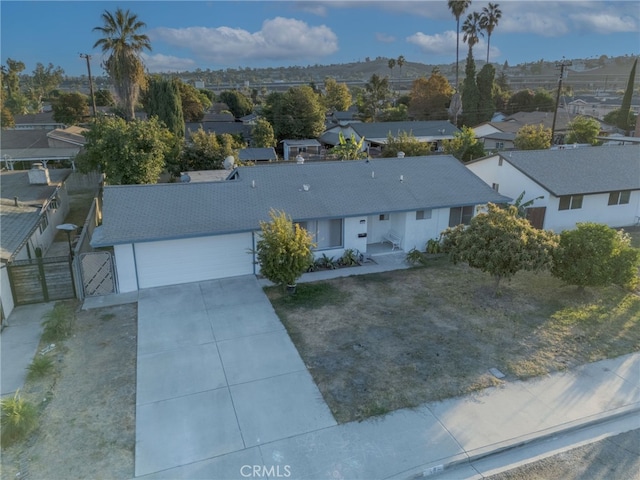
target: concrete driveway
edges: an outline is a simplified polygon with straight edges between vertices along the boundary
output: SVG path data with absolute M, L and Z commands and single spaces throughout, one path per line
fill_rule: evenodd
M 173 476 L 176 468 L 223 455 L 231 462 L 228 468 L 221 466 L 224 478 L 242 477 L 239 466 L 263 464 L 259 445 L 322 429 L 337 424 L 288 335 L 254 276 L 248 276 L 143 290 L 139 292 L 136 422 L 135 476 L 155 474 Z

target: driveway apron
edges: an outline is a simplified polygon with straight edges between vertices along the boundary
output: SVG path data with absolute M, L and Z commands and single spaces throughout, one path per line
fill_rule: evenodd
M 337 425 L 292 342 L 255 277 L 247 276 L 143 290 L 139 292 L 136 420 L 135 476 L 147 475 L 232 453 L 239 464 L 255 464 L 260 460 L 259 445 Z

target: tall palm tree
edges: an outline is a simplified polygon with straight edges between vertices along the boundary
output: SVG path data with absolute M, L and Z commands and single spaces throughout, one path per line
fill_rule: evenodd
M 499 4 L 495 4 L 489 3 L 488 6 L 483 8 L 481 16 L 481 28 L 487 32 L 487 63 L 489 63 L 490 38 L 494 29 L 498 24 L 501 18 L 502 12 L 499 8 Z
M 479 43 L 480 36 L 484 36 L 481 26 L 481 15 L 477 12 L 473 12 L 468 15 L 463 24 L 462 29 L 464 33 L 463 42 L 467 43 L 469 47 L 469 54 L 472 55 L 472 50 L 473 46 Z
M 118 8 L 114 13 L 106 11 L 101 15 L 103 26 L 96 27 L 92 30 L 102 33 L 104 37 L 95 42 L 93 48 L 101 47 L 103 53 L 109 55 L 103 64 L 113 82 L 117 93 L 123 105 L 127 120 L 133 119 L 135 114 L 134 109 L 140 90 L 141 85 L 145 79 L 143 63 L 139 54 L 144 50 L 151 50 L 150 42 L 147 35 L 139 33 L 142 28 L 146 27 L 146 23 L 139 21 L 136 15 Z
M 388 66 L 392 72 L 393 70 L 393 69 L 396 65 L 396 60 L 394 59 L 389 59 L 388 62 Z M 391 72 L 391 76 L 392 76 L 392 74 Z
M 405 57 L 402 55 L 400 55 L 397 60 L 396 62 L 400 70 L 400 75 L 402 78 L 402 67 L 405 63 Z
M 471 4 L 471 0 L 448 0 L 448 7 L 456 19 L 457 26 L 456 31 L 457 36 L 456 39 L 456 91 L 458 90 L 459 68 L 459 42 L 460 22 L 460 18 Z

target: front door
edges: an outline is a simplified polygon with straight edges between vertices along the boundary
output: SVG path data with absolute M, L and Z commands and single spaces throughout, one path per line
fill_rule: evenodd
M 534 227 L 538 229 L 543 229 L 545 215 L 546 211 L 546 207 L 531 207 L 526 209 L 526 217 L 532 225 Z

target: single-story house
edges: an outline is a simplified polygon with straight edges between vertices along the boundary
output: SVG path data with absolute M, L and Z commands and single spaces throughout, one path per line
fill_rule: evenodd
M 426 143 L 432 143 L 432 151 L 442 151 L 442 141 L 453 139 L 455 134 L 461 131 L 448 121 L 402 121 L 400 122 L 351 123 L 350 126 L 355 133 L 357 142 L 364 136 L 367 151 L 371 148 L 379 148 L 386 145 L 389 134 L 396 137 L 406 133 L 414 136 L 418 141 Z M 351 137 L 345 133 L 345 138 Z
M 283 152 L 283 157 L 285 161 L 295 159 L 300 154 L 306 159 L 316 159 L 320 157 L 322 153 L 322 147 L 320 143 L 317 139 L 286 139 L 281 141 Z
M 83 133 L 88 132 L 87 128 L 76 126 L 72 126 L 62 129 L 55 129 L 47 133 L 49 147 L 54 148 L 69 148 L 78 147 L 82 148 L 86 143 L 86 139 Z
M 4 171 L 0 173 L 1 194 L 0 225 L 0 300 L 3 316 L 8 316 L 14 308 L 13 296 L 8 274 L 7 265 L 10 261 L 35 258 L 38 247 L 45 254 L 57 233 L 56 226 L 63 222 L 69 210 L 69 201 L 65 181 L 71 173 L 71 169 L 57 169 L 49 170 L 35 164 L 31 170 Z
M 451 155 L 339 162 L 283 163 L 237 168 L 230 172 L 228 180 L 220 182 L 117 186 L 105 186 L 103 194 L 103 224 L 95 230 L 91 243 L 93 247 L 113 247 L 120 293 L 144 288 L 259 273 L 252 250 L 255 246 L 261 221 L 268 221 L 270 209 L 283 211 L 313 234 L 317 246 L 316 255 L 340 256 L 347 249 L 356 249 L 366 255 L 391 236 L 397 240 L 395 250 L 424 249 L 428 239 L 437 238 L 447 226 L 468 222 L 480 206 L 490 202 L 503 203 L 512 200 L 492 189 Z
M 534 226 L 558 232 L 574 228 L 577 222 L 592 222 L 603 223 L 613 227 L 623 227 L 635 224 L 640 216 L 640 148 L 636 145 L 557 149 L 553 150 L 516 151 L 503 152 L 469 162 L 466 167 L 499 192 L 514 199 L 525 191 L 524 201 L 536 198 L 527 215 Z
M 240 149 L 238 152 L 238 159 L 242 162 L 273 162 L 277 161 L 277 155 L 275 150 L 273 147 L 261 148 L 253 147 L 255 148 L 250 148 Z

